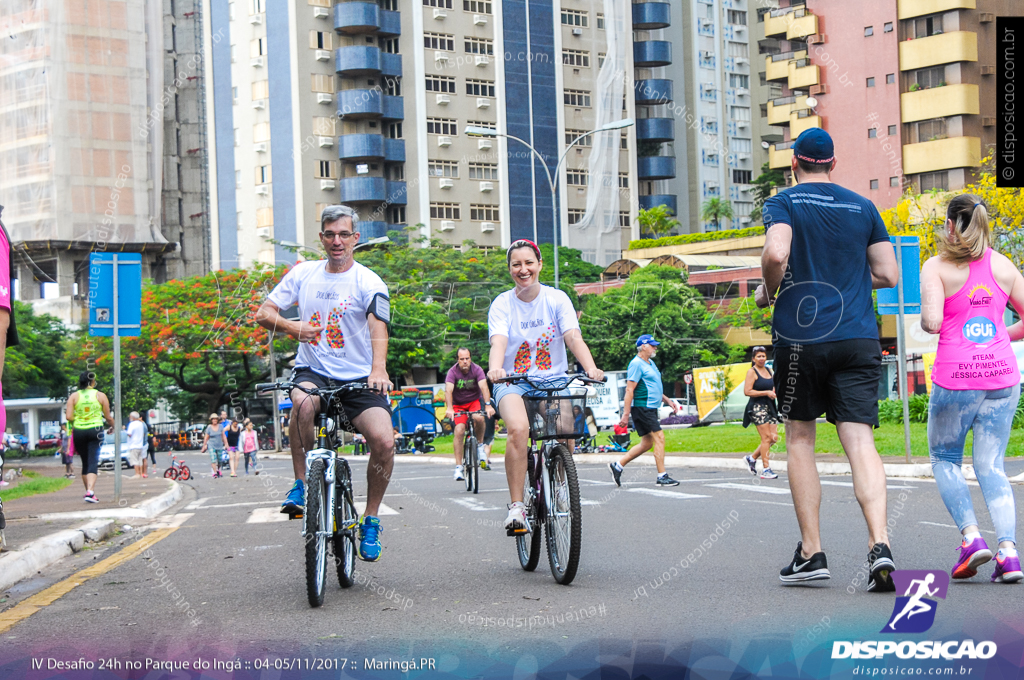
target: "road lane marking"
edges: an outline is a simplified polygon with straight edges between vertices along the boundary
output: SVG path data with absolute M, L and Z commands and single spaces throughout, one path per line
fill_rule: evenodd
M 714 484 L 706 484 L 703 486 L 718 488 L 735 489 L 760 493 L 779 495 L 790 495 L 789 489 L 779 489 L 771 487 L 747 485 L 748 484 L 724 483 L 716 483 Z
M 270 507 L 268 508 L 255 508 L 250 514 L 245 523 L 249 524 L 262 523 L 283 522 L 288 521 L 289 516 L 280 512 L 279 508 Z
M 821 485 L 839 486 L 851 488 L 854 486 L 853 482 L 844 482 L 828 480 L 820 480 Z M 898 485 L 887 485 L 887 489 L 916 489 L 916 486 Z
M 451 501 L 472 511 L 489 511 L 500 510 L 501 508 L 487 505 L 480 501 L 469 498 L 449 498 Z
M 681 499 L 709 498 L 711 496 L 668 491 L 667 490 L 643 488 L 633 488 L 626 490 L 633 493 L 640 493 L 648 495 Z
M 186 510 L 196 509 L 200 507 L 209 501 L 213 497 L 204 497 L 196 500 L 185 507 Z
M 958 529 L 958 527 L 954 525 L 945 524 L 926 521 L 919 521 L 919 524 L 941 527 L 946 528 Z M 981 529 L 980 532 L 982 533 L 995 534 L 995 531 L 985 530 Z
M 393 515 L 399 515 L 398 511 L 381 502 L 378 511 L 378 516 Z M 360 516 L 365 513 L 365 501 L 353 501 Z
M 751 499 L 744 498 L 742 499 L 738 499 L 742 502 L 747 502 L 763 504 L 769 504 L 783 506 L 788 507 L 792 507 L 792 503 L 788 503 Z
M 144 526 L 143 529 L 151 530 L 173 528 L 178 528 L 194 515 L 194 513 L 178 513 L 161 521 Z
M 178 528 L 167 528 L 156 530 L 124 548 L 113 555 L 89 567 L 84 569 L 30 597 L 5 612 L 0 612 L 0 634 L 4 633 L 14 626 L 62 597 L 78 586 L 91 579 L 104 574 L 139 555 L 174 532 Z
M 272 504 L 279 504 L 281 501 L 273 500 L 266 500 L 264 501 L 243 502 L 228 504 L 206 505 L 195 509 L 203 510 L 208 509 L 223 508 Z

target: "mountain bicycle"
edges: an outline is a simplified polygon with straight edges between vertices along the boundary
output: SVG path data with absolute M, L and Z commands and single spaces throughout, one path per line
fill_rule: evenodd
M 190 468 L 184 464 L 183 459 L 178 459 L 177 456 L 172 456 L 171 466 L 164 471 L 164 477 L 170 479 L 185 481 L 189 480 L 191 476 Z
M 296 389 L 321 400 L 320 408 L 315 420 L 315 448 L 306 452 L 306 478 L 304 508 L 301 513 L 292 515 L 292 519 L 303 518 L 302 534 L 304 541 L 306 585 L 308 601 L 312 607 L 322 606 L 325 597 L 328 548 L 334 557 L 340 587 L 347 588 L 354 584 L 358 514 L 354 501 L 351 470 L 348 461 L 336 454 L 341 445 L 339 423 L 347 420 L 341 404 L 341 395 L 355 391 L 376 391 L 364 383 L 348 383 L 326 388 L 308 387 L 290 382 L 257 384 L 256 390 L 258 394 Z
M 557 583 L 567 585 L 573 581 L 578 570 L 582 536 L 581 505 L 577 473 L 571 453 L 562 441 L 580 437 L 574 428 L 573 406 L 585 409 L 586 387 L 569 387 L 575 381 L 585 384 L 601 384 L 583 374 L 560 377 L 540 378 L 517 374 L 494 381 L 498 383 L 526 383 L 534 390 L 523 396 L 530 428 L 530 445 L 527 458 L 527 473 L 524 483 L 524 501 L 528 526 L 526 531 L 508 533 L 515 536 L 520 564 L 525 571 L 534 571 L 539 562 L 541 537 L 540 526 L 544 526 L 550 569 Z
M 486 418 L 486 411 L 482 409 L 475 411 L 461 411 L 456 415 L 467 415 L 466 431 L 464 437 L 463 457 L 462 458 L 467 489 L 475 494 L 479 494 L 479 479 L 480 463 L 478 449 L 479 442 L 476 437 L 473 416 L 479 414 Z

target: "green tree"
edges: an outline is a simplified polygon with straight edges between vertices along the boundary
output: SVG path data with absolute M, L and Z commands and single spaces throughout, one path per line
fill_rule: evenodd
M 731 204 L 728 200 L 717 197 L 713 197 L 706 200 L 701 206 L 700 219 L 705 222 L 710 222 L 714 224 L 716 232 L 720 225 L 721 219 L 733 219 L 733 212 Z
M 755 209 L 761 208 L 766 200 L 771 196 L 771 190 L 775 187 L 784 186 L 786 182 L 784 173 L 782 169 L 771 169 L 767 162 L 761 166 L 761 173 L 753 182 L 754 187 L 753 192 Z M 758 219 L 760 219 L 760 210 L 758 210 Z M 750 218 L 754 219 L 753 213 Z
M 722 413 L 723 421 L 728 422 L 727 402 L 730 394 L 736 386 L 731 379 L 730 373 L 724 366 L 718 366 L 715 371 L 715 385 L 713 393 L 716 400 L 720 402 L 720 408 Z
M 675 219 L 671 210 L 666 205 L 661 205 L 648 209 L 640 209 L 637 218 L 640 228 L 641 239 L 645 234 L 649 234 L 651 238 L 658 238 L 659 236 L 667 234 L 675 228 L 681 225 L 679 221 Z
M 58 399 L 66 397 L 71 380 L 68 374 L 69 367 L 65 358 L 68 332 L 57 317 L 46 314 L 35 314 L 31 305 L 14 300 L 14 314 L 16 319 L 19 338 L 19 345 L 6 348 L 3 376 L 3 396 L 7 399 L 31 397 L 46 397 Z

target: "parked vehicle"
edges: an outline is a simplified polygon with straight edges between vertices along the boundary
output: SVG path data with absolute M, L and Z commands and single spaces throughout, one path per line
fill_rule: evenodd
M 100 448 L 98 468 L 102 470 L 114 470 L 114 435 L 109 433 L 104 433 L 104 441 Z M 126 431 L 121 431 L 121 465 L 122 469 L 131 469 L 128 454 L 128 436 Z

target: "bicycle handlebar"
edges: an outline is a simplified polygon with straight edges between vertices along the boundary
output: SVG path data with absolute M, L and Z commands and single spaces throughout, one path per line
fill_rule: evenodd
M 531 376 L 527 374 L 512 374 L 500 379 L 498 379 L 491 382 L 498 383 L 529 382 L 533 380 L 542 381 L 549 381 L 555 379 L 561 378 L 561 376 Z M 590 378 L 583 373 L 576 374 L 567 374 L 569 377 L 569 381 L 564 387 L 573 381 L 577 380 L 585 384 L 605 384 L 606 378 L 599 380 L 595 380 Z
M 311 396 L 329 395 L 344 391 L 379 391 L 364 383 L 348 383 L 334 387 L 319 388 L 314 386 L 310 387 L 291 382 L 279 382 L 275 383 L 260 383 L 255 386 L 257 394 L 266 394 L 273 391 L 281 391 L 293 389 L 297 389 Z

